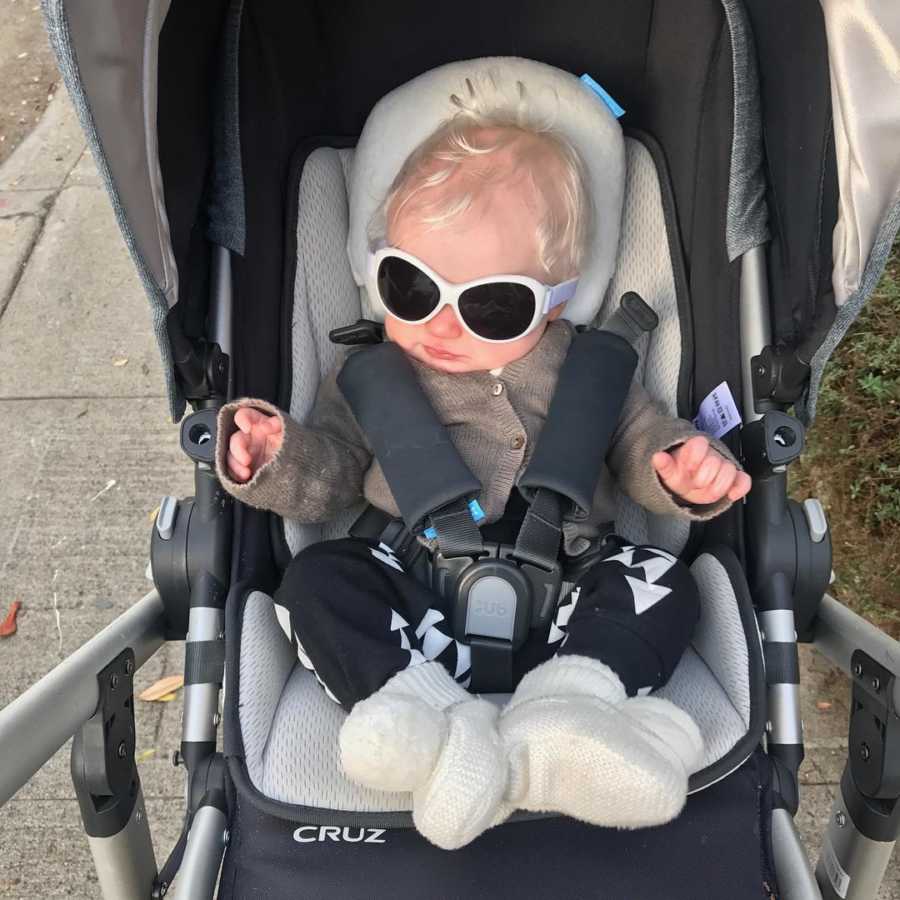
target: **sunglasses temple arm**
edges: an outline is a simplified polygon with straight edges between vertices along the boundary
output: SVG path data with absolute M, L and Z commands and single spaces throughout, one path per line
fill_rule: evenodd
M 579 279 L 575 278 L 556 285 L 549 290 L 546 296 L 544 314 L 546 314 L 556 307 L 570 300 L 575 294 Z

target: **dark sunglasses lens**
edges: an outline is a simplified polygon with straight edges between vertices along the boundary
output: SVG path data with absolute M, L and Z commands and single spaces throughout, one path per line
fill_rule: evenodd
M 413 322 L 424 318 L 436 308 L 440 298 L 440 290 L 428 275 L 412 264 L 398 257 L 387 257 L 380 262 L 377 277 L 377 284 L 380 295 L 388 311 L 399 318 Z
M 463 292 L 459 300 L 460 315 L 471 330 L 481 337 L 491 340 L 509 340 L 521 336 L 532 322 L 535 311 L 535 295 L 530 288 L 520 284 L 497 282 L 470 288 Z

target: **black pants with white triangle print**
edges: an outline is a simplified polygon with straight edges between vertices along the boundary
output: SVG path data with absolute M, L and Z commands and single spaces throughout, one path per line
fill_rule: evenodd
M 310 545 L 293 559 L 275 596 L 276 617 L 294 645 L 301 663 L 313 672 L 330 697 L 349 710 L 358 701 L 371 695 L 397 672 L 429 660 L 438 660 L 460 684 L 467 687 L 470 679 L 470 647 L 454 638 L 446 601 L 407 573 L 387 545 L 351 538 Z M 573 588 L 561 598 L 549 627 L 533 631 L 514 657 L 515 682 L 532 668 L 555 655 L 574 654 L 595 658 L 610 666 L 621 678 L 629 695 L 649 693 L 666 683 L 689 643 L 700 612 L 697 587 L 686 565 L 664 550 L 647 546 L 632 546 L 619 539 L 578 577 Z

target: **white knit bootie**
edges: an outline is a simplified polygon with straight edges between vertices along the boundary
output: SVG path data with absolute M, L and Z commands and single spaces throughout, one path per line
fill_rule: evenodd
M 526 674 L 503 713 L 498 727 L 509 757 L 509 786 L 504 800 L 522 810 L 559 812 L 596 825 L 625 828 L 645 827 L 669 821 L 680 813 L 686 798 L 688 774 L 700 764 L 703 747 L 698 728 L 688 715 L 669 702 L 658 698 L 627 698 L 620 680 L 604 663 L 584 657 L 563 656 L 552 659 Z
M 486 830 L 506 817 L 511 810 L 507 807 L 501 815 L 501 807 L 507 786 L 507 755 L 497 730 L 498 708 L 488 701 L 474 698 L 447 709 L 448 727 L 447 739 L 430 778 L 413 792 L 413 821 L 420 833 L 437 846 L 449 850 L 465 846 Z
M 413 792 L 413 821 L 419 831 L 431 842 L 445 849 L 456 849 L 468 843 L 496 822 L 506 786 L 507 760 L 497 729 L 498 709 L 492 704 L 474 697 L 458 685 L 440 663 L 427 662 L 398 673 L 373 695 L 355 705 L 342 726 L 340 737 L 341 762 L 345 773 L 354 782 L 379 790 Z
M 412 791 L 426 781 L 433 771 L 448 734 L 448 722 L 445 710 L 453 705 L 473 700 L 471 695 L 454 680 L 439 662 L 427 662 L 401 671 L 388 680 L 381 689 L 355 705 L 342 726 L 339 739 L 343 771 L 350 779 L 367 787 L 391 791 Z

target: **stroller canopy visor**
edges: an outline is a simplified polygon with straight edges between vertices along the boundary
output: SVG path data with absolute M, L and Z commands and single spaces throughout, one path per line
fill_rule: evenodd
M 488 56 L 521 56 L 594 77 L 627 109 L 622 127 L 647 131 L 661 144 L 671 178 L 695 315 L 717 328 L 716 304 L 732 291 L 728 266 L 751 247 L 767 244 L 773 339 L 791 344 L 810 343 L 814 384 L 826 359 L 875 284 L 900 221 L 900 9 L 894 0 L 803 0 L 786 6 L 758 0 L 686 0 L 678 5 L 629 0 L 588 7 L 576 0 L 484 4 L 462 0 L 449 8 L 427 9 L 411 0 L 278 3 L 273 0 L 148 0 L 124 5 L 111 0 L 43 0 L 52 41 L 151 304 L 176 416 L 183 408 L 169 340 L 172 329 L 199 337 L 206 315 L 212 242 L 236 254 L 235 318 L 246 346 L 277 352 L 280 286 L 283 251 L 274 236 L 284 219 L 284 179 L 291 155 L 302 141 L 332 135 L 345 145 L 355 141 L 370 110 L 390 90 L 443 63 Z M 245 385 L 273 396 L 274 382 Z

